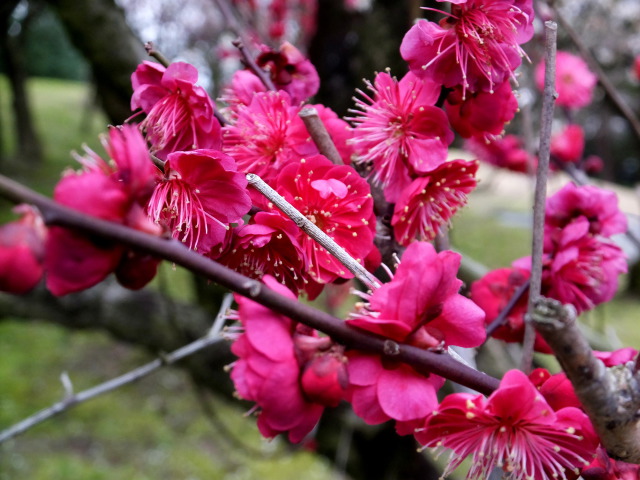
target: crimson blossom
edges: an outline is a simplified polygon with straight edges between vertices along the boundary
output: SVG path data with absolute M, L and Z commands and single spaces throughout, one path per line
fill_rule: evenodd
M 316 332 L 298 324 L 290 319 L 242 296 L 234 295 L 240 310 L 230 318 L 238 319 L 242 325 L 242 333 L 236 337 L 231 350 L 239 358 L 233 365 L 231 376 L 239 396 L 244 399 L 255 402 L 258 410 L 258 428 L 263 436 L 270 438 L 282 433 L 288 433 L 289 441 L 298 443 L 314 428 L 326 406 L 336 406 L 343 397 L 346 384 L 345 359 L 340 348 L 335 345 L 326 337 L 319 337 Z M 262 279 L 268 287 L 289 298 L 296 299 L 295 295 L 271 276 L 267 275 Z
M 560 480 L 573 479 L 591 460 L 599 443 L 587 416 L 577 408 L 567 407 L 554 411 L 523 372 L 512 370 L 505 374 L 498 389 L 486 399 L 481 395 L 455 393 L 447 396 L 428 419 L 424 429 L 416 433 L 417 440 L 425 446 L 451 450 L 450 459 L 443 476 L 451 474 L 467 456 L 471 456 L 471 467 L 466 478 L 470 480 L 486 480 L 495 467 L 501 467 L 513 480 L 544 480 L 552 478 Z
M 0 226 L 0 291 L 16 294 L 24 294 L 33 289 L 39 282 L 43 276 L 44 245 L 47 229 L 37 210 L 30 206 L 23 204 L 14 208 L 14 212 L 21 215 L 21 218 Z
M 451 12 L 438 24 L 425 20 L 419 20 L 405 35 L 400 48 L 401 55 L 407 61 L 412 72 L 416 75 L 428 78 L 446 87 L 462 86 L 464 99 L 466 90 L 494 92 L 494 85 L 499 85 L 510 77 L 515 78 L 514 71 L 521 63 L 521 57 L 526 56 L 520 45 L 533 37 L 533 9 L 531 0 L 457 0 L 451 2 Z
M 584 131 L 581 126 L 574 124 L 570 124 L 551 137 L 550 152 L 552 158 L 560 162 L 571 163 L 578 163 L 582 158 L 585 145 Z
M 407 248 L 392 280 L 369 295 L 363 295 L 368 303 L 359 305 L 358 309 L 347 321 L 348 325 L 400 342 L 426 349 L 440 349 L 452 345 L 471 347 L 480 345 L 485 339 L 484 312 L 470 300 L 458 293 L 462 283 L 456 276 L 461 256 L 451 251 L 436 252 L 430 243 L 414 242 Z M 348 367 L 350 384 L 348 394 L 356 414 L 370 424 L 376 424 L 392 419 L 396 420 L 399 433 L 403 434 L 412 433 L 414 427 L 426 418 L 437 405 L 436 393 L 445 380 L 437 375 L 420 373 L 409 366 L 377 355 L 350 350 Z
M 478 185 L 475 176 L 479 165 L 477 161 L 452 160 L 443 163 L 427 174 L 414 179 L 410 185 L 404 189 L 394 207 L 394 213 L 391 221 L 396 239 L 401 245 L 406 246 L 416 238 L 421 241 L 431 241 L 437 234 L 440 227 L 447 224 L 458 209 L 466 204 L 468 194 Z
M 411 182 L 412 176 L 429 172 L 446 160 L 449 145 L 455 136 L 448 126 L 446 115 L 441 109 L 434 106 L 440 93 L 440 86 L 428 80 L 423 80 L 410 73 L 406 75 L 399 81 L 388 73 L 377 73 L 373 85 L 367 81 L 368 88 L 372 93 L 372 97 L 359 90 L 363 99 L 356 98 L 356 107 L 361 111 L 353 111 L 356 115 L 350 118 L 356 125 L 352 142 L 359 162 L 373 164 L 373 179 L 383 186 L 386 199 L 390 202 L 395 202 L 404 188 Z
M 144 211 L 159 172 L 151 161 L 145 142 L 137 128 L 126 125 L 119 128 L 110 128 L 108 141 L 104 140 L 105 149 L 114 163 L 109 163 L 88 149 L 85 157 L 76 157 L 85 166 L 81 172 L 67 172 L 56 186 L 54 192 L 54 199 L 63 205 L 98 218 L 122 224 L 151 234 L 160 234 L 163 230 L 149 220 Z M 119 282 L 128 288 L 141 288 L 155 276 L 158 260 L 119 244 L 90 236 L 78 231 L 52 225 L 49 229 L 46 243 L 45 264 L 47 288 L 55 295 L 62 295 L 88 288 L 98 283 L 114 271 Z
M 173 237 L 187 244 L 190 248 L 202 253 L 209 253 L 211 249 L 224 241 L 230 223 L 241 222 L 241 217 L 249 211 L 251 204 L 245 176 L 237 171 L 237 165 L 233 158 L 217 150 L 199 149 L 187 152 L 176 152 L 169 154 L 164 166 L 164 175 L 157 184 L 149 202 L 148 211 L 149 217 L 172 232 Z
M 279 173 L 274 186 L 275 190 L 337 243 L 353 258 L 364 265 L 367 258 L 376 248 L 373 243 L 376 221 L 373 209 L 373 201 L 368 183 L 349 165 L 335 165 L 322 155 L 314 155 L 298 162 L 290 163 Z M 321 284 L 329 283 L 341 278 L 352 278 L 353 274 L 323 247 L 300 230 L 298 238 L 307 259 L 310 278 Z
M 523 147 L 521 139 L 515 135 L 507 135 L 503 137 L 497 137 L 490 140 L 483 140 L 472 137 L 465 142 L 465 149 L 469 151 L 475 155 L 477 159 L 500 168 L 504 168 L 513 171 L 521 173 L 527 173 L 536 169 L 537 159 L 528 153 Z
M 570 109 L 577 109 L 587 106 L 591 101 L 594 89 L 597 82 L 597 78 L 595 74 L 591 72 L 586 63 L 579 57 L 564 51 L 558 51 L 556 55 L 556 71 L 555 86 L 558 96 L 556 100 L 556 104 Z M 536 68 L 535 73 L 535 78 L 536 86 L 542 91 L 544 88 L 545 62 L 540 62 Z
M 198 73 L 195 67 L 185 62 L 175 62 L 166 67 L 153 62 L 144 61 L 131 76 L 134 91 L 131 101 L 132 110 L 140 109 L 147 115 L 141 126 L 151 146 L 152 153 L 164 160 L 170 152 L 197 149 L 220 149 L 221 145 L 220 125 L 214 114 L 214 104 L 204 89 L 197 85 Z

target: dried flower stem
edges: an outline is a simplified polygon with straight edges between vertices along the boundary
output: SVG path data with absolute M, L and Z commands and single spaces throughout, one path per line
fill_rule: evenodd
M 549 166 L 551 133 L 555 101 L 557 94 L 555 90 L 556 57 L 557 43 L 557 26 L 556 22 L 546 21 L 545 26 L 545 70 L 539 152 L 539 160 L 536 175 L 536 181 L 534 199 L 532 237 L 531 274 L 529 282 L 529 292 L 528 317 L 533 310 L 534 303 L 540 295 L 541 287 L 544 226 L 547 181 Z M 526 372 L 530 371 L 532 363 L 534 342 L 535 342 L 535 329 L 528 319 L 525 323 L 525 333 L 523 343 L 523 356 L 521 362 L 521 369 Z
M 246 177 L 249 183 L 277 207 L 300 228 L 329 252 L 333 256 L 337 259 L 369 289 L 372 291 L 380 287 L 379 281 L 358 262 L 354 259 L 339 245 L 305 216 L 296 209 L 257 175 L 249 173 Z
M 313 107 L 305 107 L 298 113 L 304 123 L 307 130 L 318 149 L 320 153 L 329 159 L 333 163 L 337 165 L 342 165 L 343 163 L 341 156 L 323 122 L 319 117 L 317 110 Z
M 65 391 L 65 397 L 60 401 L 40 411 L 35 414 L 0 432 L 0 444 L 55 416 L 96 397 L 114 390 L 143 378 L 165 366 L 173 364 L 206 348 L 223 340 L 219 335 L 224 323 L 226 310 L 231 306 L 232 294 L 227 294 L 223 299 L 220 310 L 212 327 L 206 335 L 168 354 L 162 356 L 144 365 L 96 386 L 78 393 L 74 393 L 71 383 L 67 375 L 63 374 L 61 378 Z
M 15 203 L 30 203 L 39 209 L 48 225 L 55 225 L 75 229 L 128 245 L 181 266 L 222 286 L 247 297 L 277 312 L 326 334 L 347 347 L 384 355 L 385 349 L 385 340 L 374 335 L 351 328 L 343 321 L 308 305 L 281 295 L 259 282 L 244 276 L 189 249 L 179 241 L 155 236 L 115 223 L 95 218 L 63 206 L 0 174 L 0 197 L 6 198 Z M 485 394 L 489 394 L 499 387 L 499 380 L 461 364 L 446 354 L 433 352 L 407 345 L 399 345 L 398 353 L 393 359 L 409 364 L 418 370 L 431 372 Z
M 551 348 L 573 386 L 576 394 L 610 456 L 631 463 L 640 463 L 640 419 L 637 414 L 640 409 L 640 374 L 630 365 L 621 365 L 607 369 L 602 362 L 595 358 L 587 340 L 578 329 L 575 308 L 571 305 L 563 305 L 558 301 L 538 296 L 531 316 L 532 322 Z

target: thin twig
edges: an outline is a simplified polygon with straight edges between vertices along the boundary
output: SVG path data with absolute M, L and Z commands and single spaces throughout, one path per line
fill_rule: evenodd
M 144 47 L 148 55 L 156 59 L 159 63 L 165 67 L 168 67 L 171 63 L 162 53 L 155 49 L 153 42 L 146 42 Z
M 318 115 L 317 109 L 313 107 L 305 107 L 298 113 L 312 139 L 317 147 L 320 153 L 329 159 L 333 163 L 337 165 L 344 165 L 341 156 L 323 122 Z
M 224 313 L 231 305 L 232 296 L 228 293 L 223 300 L 220 311 L 213 326 L 205 336 L 170 353 L 162 356 L 144 365 L 96 386 L 78 393 L 73 393 L 67 376 L 62 377 L 65 388 L 65 397 L 60 401 L 49 407 L 44 409 L 12 426 L 0 432 L 0 444 L 55 416 L 96 397 L 112 391 L 141 379 L 153 373 L 164 366 L 173 364 L 210 346 L 223 340 L 219 335 L 224 323 Z
M 486 331 L 487 339 L 500 327 L 504 324 L 507 318 L 517 303 L 529 288 L 529 281 L 528 279 L 517 288 L 503 309 L 499 313 L 497 317 L 487 326 Z
M 188 248 L 178 240 L 159 237 L 130 228 L 120 224 L 99 219 L 65 207 L 0 174 L 0 196 L 16 203 L 28 203 L 38 207 L 47 224 L 70 228 L 124 244 L 181 266 L 192 272 L 253 300 L 268 308 L 326 334 L 346 347 L 383 355 L 385 351 L 385 339 L 350 327 L 343 321 L 303 303 L 280 294 L 261 283 L 240 274 Z M 408 345 L 400 345 L 394 360 L 408 364 L 416 369 L 430 372 L 471 388 L 483 394 L 489 394 L 499 387 L 499 380 L 465 366 L 446 354 L 428 351 Z
M 265 87 L 269 90 L 273 91 L 277 91 L 277 89 L 273 83 L 268 72 L 259 67 L 253 58 L 246 49 L 243 43 L 239 38 L 231 43 L 238 49 L 242 56 L 245 64 L 261 81 Z
M 532 239 L 531 271 L 529 291 L 528 318 L 533 310 L 534 303 L 540 295 L 541 289 L 545 210 L 547 182 L 549 168 L 550 144 L 555 100 L 557 96 L 555 89 L 556 56 L 557 44 L 557 23 L 548 20 L 545 24 L 545 78 L 542 109 L 540 139 L 539 156 L 534 197 Z M 523 354 L 521 362 L 521 369 L 526 372 L 530 371 L 532 362 L 535 339 L 535 328 L 528 319 L 525 323 L 525 333 L 523 341 Z
M 565 19 L 557 7 L 550 1 L 550 6 L 554 9 L 556 18 L 561 27 L 565 30 L 580 53 L 582 57 L 588 64 L 590 68 L 596 75 L 600 84 L 603 88 L 606 94 L 611 100 L 623 116 L 627 119 L 639 140 L 640 138 L 640 121 L 628 103 L 623 99 L 602 68 L 599 63 L 583 42 L 577 32 L 573 28 Z
M 381 286 L 378 280 L 357 261 L 350 256 L 346 251 L 324 232 L 268 185 L 257 175 L 249 173 L 246 177 L 249 183 L 277 207 L 300 228 L 338 260 L 352 273 L 369 289 L 373 291 Z

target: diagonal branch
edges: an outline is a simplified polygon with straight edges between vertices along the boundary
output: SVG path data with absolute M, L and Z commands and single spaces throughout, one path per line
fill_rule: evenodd
M 305 304 L 279 294 L 262 283 L 244 276 L 187 248 L 179 241 L 155 236 L 115 223 L 95 218 L 63 206 L 0 174 L 0 195 L 16 203 L 29 203 L 35 205 L 41 212 L 47 224 L 76 229 L 122 243 L 172 262 L 261 304 L 292 319 L 325 333 L 347 347 L 384 355 L 391 350 L 395 360 L 409 364 L 419 370 L 433 373 L 488 395 L 498 387 L 499 381 L 495 378 L 465 366 L 446 354 L 423 350 L 412 346 L 394 344 L 390 350 L 388 340 L 351 328 L 341 320 Z

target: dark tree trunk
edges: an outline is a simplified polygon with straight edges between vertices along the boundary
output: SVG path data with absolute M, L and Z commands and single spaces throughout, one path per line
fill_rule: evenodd
M 110 121 L 114 124 L 120 124 L 131 115 L 130 104 L 132 90 L 130 78 L 139 63 L 147 57 L 143 44 L 134 34 L 126 22 L 123 11 L 115 4 L 114 0 L 46 0 L 55 9 L 66 29 L 74 46 L 82 53 L 91 66 L 101 104 Z
M 12 108 L 14 116 L 16 137 L 16 157 L 22 161 L 33 163 L 39 163 L 42 159 L 42 149 L 32 118 L 27 89 L 27 75 L 23 45 L 23 40 L 29 17 L 23 20 L 22 31 L 16 35 L 10 35 L 9 31 L 11 24 L 11 11 L 7 8 L 3 7 L 1 19 L 2 23 L 1 30 L 0 47 L 12 95 Z M 31 9 L 29 15 L 35 15 Z M 10 2 L 16 4 L 19 2 Z

